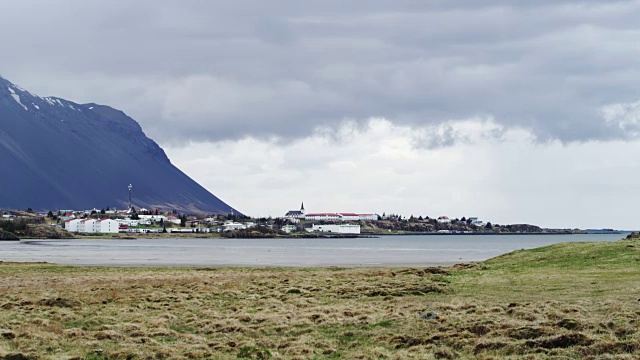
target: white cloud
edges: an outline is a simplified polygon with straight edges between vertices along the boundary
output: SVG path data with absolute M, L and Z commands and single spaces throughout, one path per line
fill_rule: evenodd
M 626 133 L 629 138 L 635 138 L 638 136 L 640 129 L 640 101 L 628 103 L 621 103 L 613 104 L 602 107 L 600 111 L 602 116 L 609 125 L 618 128 Z
M 497 223 L 530 223 L 552 227 L 606 227 L 627 228 L 635 226 L 636 218 L 632 211 L 630 194 L 640 193 L 640 188 L 633 175 L 640 175 L 640 164 L 628 160 L 623 154 L 640 150 L 640 144 L 623 142 L 591 143 L 564 145 L 558 142 L 536 144 L 531 133 L 525 130 L 505 130 L 491 119 L 475 118 L 432 127 L 398 126 L 384 118 L 368 119 L 365 126 L 358 126 L 352 121 L 346 121 L 336 128 L 322 128 L 302 139 L 289 143 L 251 138 L 213 143 L 193 143 L 188 146 L 165 149 L 174 163 L 211 191 L 248 214 L 258 216 L 279 216 L 296 207 L 303 199 L 309 211 L 397 212 L 405 215 L 454 216 L 478 216 Z M 456 137 L 466 139 L 455 146 L 432 148 L 420 146 L 420 140 L 440 133 L 443 126 L 450 126 Z M 501 141 L 487 134 L 500 133 Z

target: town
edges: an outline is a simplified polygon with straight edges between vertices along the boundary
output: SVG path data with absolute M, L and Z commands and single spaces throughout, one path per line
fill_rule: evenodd
M 395 214 L 386 214 L 342 212 L 306 212 L 303 202 L 298 210 L 291 210 L 278 217 L 254 218 L 235 213 L 213 215 L 197 214 L 182 214 L 175 210 L 169 211 L 130 207 L 126 209 L 98 209 L 80 210 L 62 209 L 55 211 L 42 212 L 11 210 L 1 211 L 0 227 L 5 231 L 16 232 L 28 237 L 48 237 L 49 232 L 45 231 L 41 234 L 33 234 L 25 232 L 29 224 L 33 228 L 37 225 L 60 229 L 67 233 L 78 235 L 93 236 L 115 234 L 143 235 L 165 234 L 189 236 L 207 234 L 212 237 L 276 237 L 350 236 L 369 235 L 438 234 L 484 234 L 507 233 L 551 233 L 574 232 L 578 230 L 554 229 L 543 229 L 537 226 L 525 224 L 501 225 L 484 222 L 475 217 L 450 218 L 446 216 L 431 217 L 427 216 L 403 216 Z

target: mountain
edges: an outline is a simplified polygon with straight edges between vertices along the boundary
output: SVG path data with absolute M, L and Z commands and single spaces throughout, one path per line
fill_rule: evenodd
M 0 77 L 0 209 L 24 209 L 28 207 L 39 210 L 110 208 L 126 209 L 129 201 L 128 185 L 133 184 L 132 202 L 135 207 L 221 214 L 236 211 L 191 179 L 172 164 L 160 147 L 145 135 L 138 123 L 124 113 L 108 106 L 93 104 L 79 104 L 56 97 L 39 97 Z

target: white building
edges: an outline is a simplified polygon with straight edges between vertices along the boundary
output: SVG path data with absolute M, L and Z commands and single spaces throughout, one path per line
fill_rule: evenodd
M 311 228 L 307 228 L 306 231 L 311 232 L 337 233 L 340 234 L 360 234 L 360 225 L 341 224 L 339 225 L 317 225 L 313 224 Z
M 97 220 L 95 219 L 76 219 L 65 222 L 65 229 L 70 232 L 83 233 L 118 233 L 120 224 L 119 221 L 108 219 Z
M 95 233 L 96 231 L 95 223 L 98 221 L 94 219 L 85 219 L 83 220 L 82 220 L 78 223 L 77 232 L 82 233 Z
M 337 214 L 340 215 L 342 221 L 359 221 L 360 219 L 360 218 L 359 214 L 351 213 L 341 213 Z
M 174 224 L 179 225 L 181 224 L 181 219 L 175 216 L 171 215 L 166 219 L 168 219 L 167 221 Z
M 95 228 L 96 232 L 103 233 L 118 233 L 119 231 L 119 222 L 115 220 L 107 219 L 102 219 L 97 222 Z
M 240 223 L 232 222 L 233 221 L 229 221 L 224 223 L 222 227 L 223 231 L 242 230 L 243 230 L 247 228 L 244 224 Z
M 306 214 L 305 216 L 305 220 L 308 221 L 342 221 L 342 217 L 340 214 L 334 213 L 312 213 L 310 214 Z
M 295 231 L 296 230 L 296 226 L 294 225 L 285 225 L 283 226 L 282 226 L 281 230 L 286 233 L 290 233 Z
M 117 220 L 120 225 L 127 226 L 136 226 L 140 225 L 140 221 L 139 220 L 125 219 L 119 219 Z
M 139 215 L 139 219 L 143 220 L 147 220 L 154 223 L 158 223 L 161 221 L 165 222 L 168 221 L 168 217 L 167 217 L 163 215 Z
M 78 227 L 78 225 L 84 220 L 80 219 L 74 219 L 65 222 L 65 229 L 70 232 L 79 232 Z
M 359 216 L 359 220 L 368 221 L 377 221 L 379 220 L 379 216 L 376 214 L 358 214 Z
M 374 214 L 367 214 L 345 213 L 311 213 L 305 215 L 304 219 L 308 221 L 357 221 L 361 220 L 376 221 L 378 220 L 378 215 Z

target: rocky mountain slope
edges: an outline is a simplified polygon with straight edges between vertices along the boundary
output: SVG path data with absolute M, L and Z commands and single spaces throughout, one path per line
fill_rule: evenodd
M 230 213 L 232 208 L 191 179 L 172 164 L 159 146 L 145 135 L 138 123 L 121 111 L 103 105 L 93 104 L 80 104 L 54 97 L 39 97 L 0 77 L 0 208 L 67 209 L 84 209 L 114 207 L 121 209 L 128 206 L 128 185 L 133 183 L 133 204 L 137 207 L 155 208 L 193 212 Z

